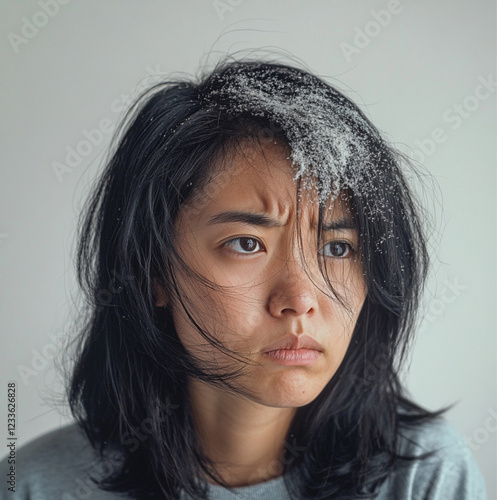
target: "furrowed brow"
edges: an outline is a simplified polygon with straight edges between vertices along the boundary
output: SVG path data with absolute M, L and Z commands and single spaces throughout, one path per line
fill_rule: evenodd
M 281 227 L 285 225 L 278 220 L 269 217 L 263 214 L 238 211 L 226 211 L 212 216 L 207 222 L 207 224 L 234 223 L 241 223 L 258 226 L 269 227 Z
M 348 230 L 352 230 L 356 229 L 356 227 L 353 220 L 349 218 L 343 218 L 335 221 L 325 222 L 323 224 L 323 231 L 333 231 Z
M 284 223 L 278 220 L 263 214 L 239 211 L 226 211 L 212 216 L 207 222 L 207 224 L 238 223 L 271 228 L 274 227 L 283 227 Z M 353 220 L 349 218 L 343 218 L 335 221 L 325 222 L 323 225 L 323 231 L 329 231 L 352 230 L 356 229 Z

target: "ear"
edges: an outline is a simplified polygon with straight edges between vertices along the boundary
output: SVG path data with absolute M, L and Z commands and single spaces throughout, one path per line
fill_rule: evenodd
M 153 289 L 155 300 L 155 306 L 158 307 L 166 307 L 168 303 L 167 295 L 166 294 L 164 290 L 158 283 L 158 282 L 157 278 L 154 278 L 154 284 Z

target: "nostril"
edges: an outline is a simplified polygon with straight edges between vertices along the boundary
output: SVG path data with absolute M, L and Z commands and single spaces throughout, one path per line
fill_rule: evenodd
M 312 295 L 307 293 L 305 294 L 283 294 L 271 297 L 269 308 L 272 315 L 278 317 L 284 315 L 297 315 L 295 316 L 314 314 L 316 306 L 315 299 Z

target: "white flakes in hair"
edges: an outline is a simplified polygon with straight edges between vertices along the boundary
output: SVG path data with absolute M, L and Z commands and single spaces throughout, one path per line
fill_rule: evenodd
M 294 180 L 301 179 L 303 188 L 315 190 L 318 181 L 319 201 L 323 203 L 331 197 L 335 199 L 343 189 L 350 188 L 357 194 L 362 190 L 372 188 L 369 182 L 373 169 L 377 169 L 382 160 L 379 148 L 372 150 L 371 137 L 381 140 L 376 130 L 354 105 L 336 90 L 311 75 L 290 68 L 286 70 L 285 80 L 281 79 L 282 69 L 255 67 L 255 71 L 243 66 L 214 76 L 214 87 L 210 94 L 220 108 L 230 114 L 263 117 L 283 128 L 291 150 L 291 159 L 296 171 Z

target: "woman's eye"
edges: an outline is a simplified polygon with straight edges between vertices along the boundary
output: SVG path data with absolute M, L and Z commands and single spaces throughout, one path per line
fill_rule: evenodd
M 333 241 L 324 245 L 322 249 L 318 253 L 325 256 L 337 258 L 344 258 L 348 257 L 353 250 L 351 245 L 349 243 L 341 241 Z
M 262 249 L 262 246 L 258 240 L 254 238 L 248 237 L 239 237 L 233 239 L 223 244 L 232 250 L 239 253 L 246 254 L 251 254 L 256 253 Z

